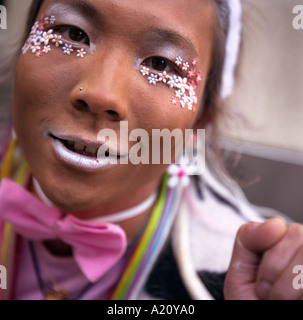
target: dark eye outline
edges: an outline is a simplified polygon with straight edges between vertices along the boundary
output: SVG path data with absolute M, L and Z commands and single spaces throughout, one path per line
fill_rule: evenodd
M 80 28 L 76 26 L 70 25 L 59 25 L 52 28 L 55 34 L 58 34 L 62 36 L 62 40 L 69 42 L 78 44 L 85 45 L 89 46 L 90 44 L 89 35 L 88 37 L 87 33 Z M 70 34 L 70 32 L 73 30 L 79 31 L 83 33 L 83 39 L 79 41 L 71 39 Z
M 181 70 L 177 65 L 167 58 L 160 56 L 153 56 L 146 58 L 142 63 L 142 65 L 150 69 L 150 70 L 154 70 L 157 73 L 162 73 L 165 71 L 168 73 L 177 74 L 183 76 L 185 76 L 184 70 Z M 154 68 L 153 67 L 151 63 L 153 58 L 154 59 L 156 58 L 161 59 L 165 61 L 167 64 L 166 68 L 162 70 L 158 70 Z

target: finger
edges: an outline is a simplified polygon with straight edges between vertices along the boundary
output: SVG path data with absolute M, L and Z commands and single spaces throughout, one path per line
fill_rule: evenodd
M 285 222 L 279 218 L 274 218 L 262 223 L 250 223 L 243 226 L 239 229 L 236 239 L 229 269 L 226 277 L 224 289 L 225 298 L 228 299 L 246 299 L 244 300 L 258 299 L 256 292 L 256 284 L 257 274 L 263 251 L 267 250 L 282 238 L 287 229 Z
M 268 220 L 263 223 L 254 223 L 252 227 L 251 224 L 244 225 L 240 228 L 238 236 L 240 241 L 244 247 L 252 253 L 258 254 L 262 254 L 274 245 L 283 238 L 287 231 L 287 226 L 285 220 L 279 217 L 275 217 Z
M 268 298 L 272 300 L 299 300 L 303 295 L 303 246 L 300 246 L 295 255 L 288 265 L 283 271 L 280 275 L 278 279 L 277 278 L 270 289 Z
M 298 224 L 294 224 L 289 226 L 287 231 L 284 237 L 274 246 L 270 249 L 264 253 L 259 267 L 257 279 L 257 292 L 258 296 L 262 299 L 268 299 L 273 286 L 284 270 L 288 270 L 286 266 L 290 265 L 292 260 L 297 253 L 300 248 L 303 244 L 303 226 Z M 300 263 L 303 264 L 303 259 Z M 292 275 L 292 272 L 289 274 Z
M 254 300 L 258 298 L 255 292 L 255 280 L 258 266 L 260 262 L 260 258 L 259 255 L 253 254 L 243 246 L 243 244 L 240 240 L 239 236 L 243 229 L 248 230 L 251 232 L 257 227 L 258 229 L 259 223 L 251 223 L 241 227 L 237 234 L 232 256 L 229 268 L 226 277 L 224 285 L 224 296 L 226 300 Z

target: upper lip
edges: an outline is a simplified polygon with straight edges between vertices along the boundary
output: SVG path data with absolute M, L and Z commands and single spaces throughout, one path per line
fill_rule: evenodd
M 104 142 L 106 141 L 99 141 L 87 139 L 80 138 L 79 136 L 68 135 L 49 132 L 48 134 L 51 138 L 55 139 L 60 140 L 63 142 L 71 142 L 78 145 L 79 146 L 83 146 L 83 150 L 87 150 L 91 153 L 95 153 L 95 156 L 97 156 L 97 153 L 100 147 L 106 143 L 107 148 L 108 146 L 109 155 L 111 155 L 121 157 L 120 152 L 117 147 L 119 146 L 110 146 L 109 143 Z

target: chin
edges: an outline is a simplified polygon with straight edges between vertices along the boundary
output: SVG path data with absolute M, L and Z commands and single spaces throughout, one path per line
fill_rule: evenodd
M 55 193 L 51 191 L 46 189 L 45 194 L 47 198 L 54 205 L 58 208 L 63 211 L 70 212 L 75 212 L 92 209 L 100 204 L 100 196 L 97 201 L 95 196 L 95 199 L 90 192 L 87 196 L 85 193 L 78 193 L 72 192 L 71 194 L 67 191 L 59 191 L 55 192 Z
M 65 212 L 77 212 L 82 211 L 89 210 L 97 206 L 97 204 L 94 205 L 91 201 L 89 202 L 85 202 L 78 199 L 73 200 L 73 199 L 66 200 L 66 199 L 63 200 L 59 199 L 55 199 L 52 201 L 54 205 L 60 209 Z

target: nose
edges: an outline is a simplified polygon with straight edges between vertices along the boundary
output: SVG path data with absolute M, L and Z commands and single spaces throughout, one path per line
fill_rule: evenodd
M 121 54 L 114 54 L 109 52 L 101 55 L 93 55 L 83 58 L 83 62 L 77 84 L 71 94 L 71 101 L 73 106 L 78 112 L 89 113 L 95 116 L 106 116 L 108 119 L 120 121 L 127 118 L 128 112 L 128 95 L 129 91 L 128 84 L 130 83 L 129 78 L 130 74 L 134 69 L 125 59 Z

